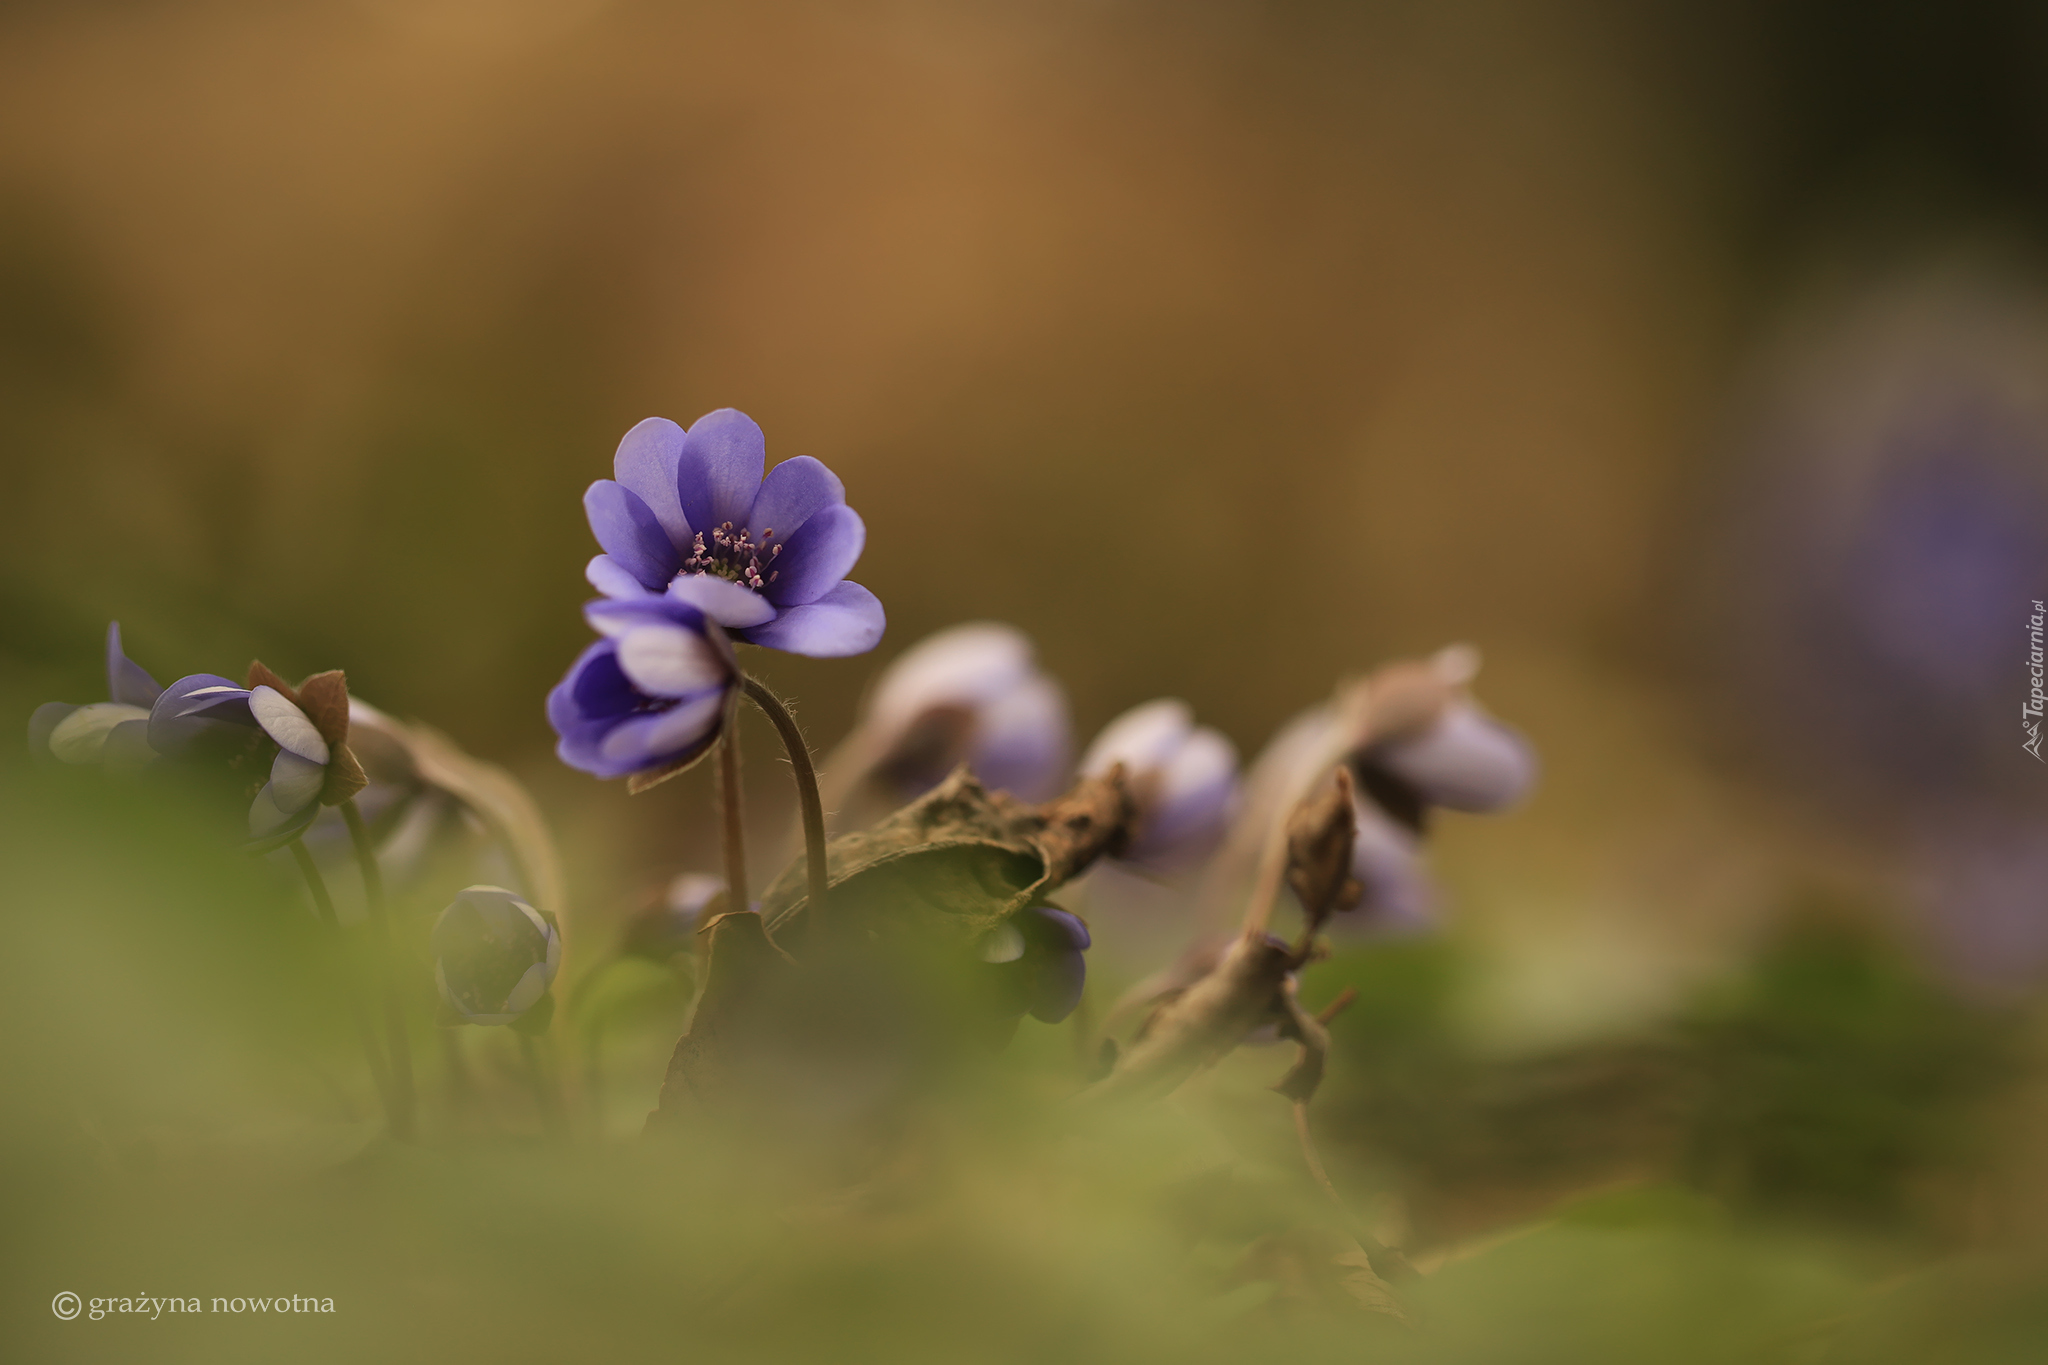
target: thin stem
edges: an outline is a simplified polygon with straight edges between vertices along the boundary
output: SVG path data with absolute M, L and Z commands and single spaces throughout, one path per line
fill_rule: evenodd
M 1255 881 L 1242 932 L 1246 939 L 1256 939 L 1265 933 L 1269 925 L 1288 863 L 1288 840 L 1285 818 L 1275 819 L 1270 827 L 1262 850 Z
M 414 1132 L 417 1103 L 409 1033 L 403 999 L 397 984 L 397 964 L 392 929 L 386 909 L 382 877 L 371 836 L 353 797 L 341 805 L 363 881 L 368 914 L 379 937 L 381 992 L 397 1109 L 394 1118 L 394 1133 L 409 1141 Z
M 735 692 L 728 704 L 720 742 L 720 790 L 727 910 L 745 911 L 751 908 L 747 878 L 738 728 L 739 696 Z
M 389 1127 L 396 1133 L 398 1127 L 390 1077 L 380 1053 L 369 1017 L 355 991 L 344 987 L 344 997 L 353 1027 L 369 1068 Z M 338 949 L 341 945 L 340 928 L 326 884 L 311 856 L 299 839 L 293 839 L 288 845 L 307 885 L 320 919 L 333 935 Z
M 544 1129 L 551 1141 L 559 1143 L 566 1141 L 566 1133 L 559 1097 L 544 1071 L 534 1038 L 524 1033 L 519 1033 L 519 1043 Z
M 820 922 L 829 882 L 823 808 L 815 767 L 803 735 L 785 703 L 757 679 L 746 675 L 741 682 L 746 695 L 775 725 L 790 762 L 799 799 L 806 849 L 809 906 L 812 924 Z
M 1294 1126 L 1305 1163 L 1312 1177 L 1329 1199 L 1372 1265 L 1375 1274 L 1388 1281 L 1415 1275 L 1413 1268 L 1399 1249 L 1387 1247 L 1369 1232 L 1352 1213 L 1336 1189 L 1320 1159 L 1309 1128 L 1307 1100 L 1296 1100 L 1292 1106 Z

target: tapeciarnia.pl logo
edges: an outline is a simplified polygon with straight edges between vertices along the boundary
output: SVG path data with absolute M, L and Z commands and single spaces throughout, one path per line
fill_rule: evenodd
M 2021 747 L 2038 761 L 2047 762 L 2042 753 L 2042 720 L 2044 708 L 2048 708 L 2048 692 L 2044 692 L 2044 652 L 2043 643 L 2044 619 L 2048 619 L 2048 606 L 2039 598 L 2032 602 L 2033 610 L 2029 627 L 2030 649 L 2028 663 L 2031 680 L 2030 697 L 2023 707 L 2022 722 L 2027 738 Z

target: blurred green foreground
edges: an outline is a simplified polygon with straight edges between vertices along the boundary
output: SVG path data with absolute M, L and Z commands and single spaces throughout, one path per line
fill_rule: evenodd
M 426 1139 L 408 1148 L 382 1138 L 367 1080 L 331 1005 L 338 986 L 296 889 L 261 863 L 211 851 L 203 828 L 89 772 L 14 778 L 0 798 L 9 931 L 4 1128 L 12 1360 L 681 1359 L 708 1361 L 853 1360 L 2027 1361 L 2048 1338 L 2048 1277 L 2025 1244 L 2032 1040 L 2024 1014 L 1968 1006 L 1919 981 L 1833 906 L 1795 907 L 1778 939 L 1674 1022 L 1545 1054 L 1500 1058 L 1464 1042 L 1451 1010 L 1466 970 L 1457 944 L 1410 942 L 1353 950 L 1310 970 L 1303 994 L 1314 1005 L 1356 985 L 1314 1123 L 1334 1178 L 1360 1215 L 1425 1272 L 1388 1290 L 1342 1258 L 1348 1243 L 1301 1165 L 1274 1081 L 1286 1050 L 1249 1047 L 1163 1105 L 1086 1115 L 1064 1101 L 1080 1084 L 1071 1031 L 1036 1025 L 902 1110 L 886 1132 L 848 1122 L 827 1086 L 810 1111 L 665 1141 L 638 1138 L 687 999 L 682 975 L 634 962 L 588 990 L 546 1040 L 553 1079 L 567 1086 L 567 1133 L 548 1134 L 507 1030 L 416 1037 Z M 67 1289 L 84 1299 L 197 1298 L 208 1311 L 57 1319 L 50 1299 Z M 331 1298 L 333 1313 L 210 1312 L 214 1297 Z

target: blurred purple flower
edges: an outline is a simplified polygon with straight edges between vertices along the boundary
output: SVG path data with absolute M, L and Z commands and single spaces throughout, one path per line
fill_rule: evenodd
M 1191 708 L 1183 701 L 1168 698 L 1145 703 L 1112 720 L 1090 745 L 1079 766 L 1082 776 L 1098 776 L 1120 762 L 1139 808 L 1138 829 L 1122 856 L 1126 862 L 1163 872 L 1185 868 L 1214 850 L 1226 832 L 1238 806 L 1237 751 L 1228 738 L 1212 728 L 1195 726 Z
M 437 987 L 444 1003 L 460 1022 L 481 1025 L 513 1024 L 539 1006 L 560 969 L 561 937 L 553 918 L 505 889 L 482 885 L 465 888 L 442 912 L 429 935 Z
M 148 673 L 128 659 L 122 649 L 119 623 L 111 622 L 106 635 L 106 661 L 109 701 L 82 705 L 52 702 L 37 707 L 28 726 L 28 745 L 33 756 L 74 764 L 102 763 L 120 768 L 144 765 L 155 756 L 148 739 L 149 709 L 163 691 Z
M 895 799 L 912 799 L 935 786 L 963 761 L 985 786 L 1030 801 L 1047 800 L 1061 789 L 1073 745 L 1064 697 L 1057 683 L 1037 669 L 1030 640 L 1012 626 L 973 622 L 933 634 L 899 656 L 880 674 L 855 731 L 826 764 L 827 779 L 841 798 L 863 781 L 876 780 Z
M 1420 927 L 1431 919 L 1437 896 L 1425 863 L 1423 841 L 1433 807 L 1481 814 L 1501 810 L 1521 800 L 1536 779 L 1535 753 L 1520 735 L 1490 716 L 1462 690 L 1477 668 L 1476 655 L 1455 647 L 1436 655 L 1429 664 L 1454 689 L 1441 708 L 1419 725 L 1359 747 L 1346 738 L 1346 718 L 1337 703 L 1325 703 L 1296 716 L 1270 743 L 1246 778 L 1247 806 L 1240 843 L 1254 851 L 1270 821 L 1282 818 L 1317 776 L 1338 761 L 1349 765 L 1356 780 L 1353 870 L 1365 893 L 1356 909 L 1329 922 L 1337 928 L 1402 929 Z
M 585 492 L 584 505 L 593 532 L 605 552 L 590 561 L 586 576 L 605 596 L 626 601 L 663 596 L 694 607 L 741 641 L 818 658 L 864 653 L 878 642 L 886 625 L 882 606 L 870 591 L 845 579 L 864 549 L 865 524 L 845 502 L 843 484 L 823 463 L 805 455 L 785 461 L 765 473 L 765 443 L 760 427 L 737 409 L 721 409 L 701 417 L 687 431 L 668 419 L 647 418 L 626 434 L 615 455 L 615 480 L 598 480 Z
M 739 674 L 724 632 L 699 609 L 674 597 L 647 595 L 637 599 L 593 602 L 586 607 L 586 619 L 605 637 L 585 651 L 547 698 L 548 719 L 560 738 L 556 751 L 563 762 L 604 779 L 680 768 L 702 756 L 718 737 L 728 697 Z
M 1077 916 L 1049 905 L 1025 909 L 1001 923 L 983 939 L 978 953 L 997 975 L 1001 999 L 1011 1017 L 1027 1013 L 1045 1023 L 1058 1023 L 1070 1015 L 1080 1002 L 1086 978 L 1085 950 L 1091 946 L 1089 930 Z

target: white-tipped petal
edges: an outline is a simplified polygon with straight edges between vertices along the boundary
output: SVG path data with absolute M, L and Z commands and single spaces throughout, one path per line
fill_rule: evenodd
M 990 702 L 1029 677 L 1033 671 L 1031 642 L 1022 632 L 1006 625 L 982 622 L 953 627 L 922 640 L 891 663 L 878 679 L 868 707 L 871 723 L 892 734 L 912 724 L 922 712 L 936 706 L 978 706 Z
M 252 802 L 249 814 L 249 830 L 252 838 L 263 838 L 282 829 L 291 821 L 294 812 L 284 810 L 275 799 L 271 784 L 266 784 L 258 793 Z
M 535 963 L 521 977 L 503 1003 L 502 1013 L 515 1016 L 525 1013 L 537 1002 L 548 987 L 551 975 L 545 963 Z
M 1016 961 L 1024 955 L 1027 946 L 1021 931 L 1007 921 L 998 925 L 983 938 L 977 950 L 981 960 L 993 964 L 998 964 Z
M 639 690 L 653 696 L 678 698 L 719 686 L 727 679 L 726 661 L 701 633 L 681 626 L 648 624 L 631 630 L 619 637 L 616 655 L 621 669 Z
M 77 764 L 98 762 L 102 758 L 109 734 L 116 726 L 135 720 L 148 721 L 148 709 L 123 703 L 107 702 L 82 706 L 71 712 L 51 730 L 48 740 L 50 754 L 62 762 Z
M 250 689 L 250 711 L 264 731 L 284 749 L 314 763 L 324 765 L 331 759 L 328 745 L 311 720 L 299 707 L 267 684 Z
M 778 609 L 760 594 L 735 582 L 713 575 L 700 573 L 678 577 L 671 582 L 667 591 L 670 598 L 695 607 L 708 617 L 729 628 L 740 629 L 762 625 L 776 617 Z
M 1469 701 L 1459 699 L 1446 708 L 1440 719 L 1419 734 L 1380 746 L 1367 759 L 1415 788 L 1428 803 L 1464 812 L 1488 812 L 1512 805 L 1532 786 L 1537 768 L 1532 749 L 1518 734 L 1491 718 Z
M 274 761 L 271 777 L 266 789 L 275 805 L 284 812 L 297 813 L 317 798 L 326 778 L 326 766 L 305 759 L 287 749 L 281 749 Z
M 1127 777 L 1139 783 L 1145 774 L 1158 772 L 1171 762 L 1193 729 L 1193 711 L 1185 702 L 1175 698 L 1163 698 L 1139 705 L 1120 715 L 1103 728 L 1084 755 L 1079 769 L 1084 776 L 1098 776 L 1120 761 L 1125 765 Z

